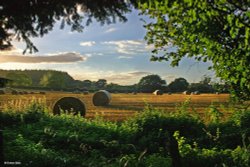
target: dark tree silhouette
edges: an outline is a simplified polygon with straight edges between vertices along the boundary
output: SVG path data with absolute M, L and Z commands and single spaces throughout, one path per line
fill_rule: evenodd
M 166 81 L 161 79 L 161 77 L 157 75 L 147 75 L 149 76 L 142 77 L 139 82 L 138 84 L 138 88 L 141 92 L 146 93 L 150 93 L 154 92 L 154 91 L 159 89 L 160 90 L 164 89 L 163 85 L 167 84 L 166 83 Z
M 186 79 L 182 78 L 178 78 L 176 79 L 168 85 L 168 89 L 172 92 L 182 92 L 186 90 L 187 90 L 189 84 Z
M 120 21 L 126 21 L 125 13 L 130 11 L 130 5 L 124 1 L 120 0 L 99 0 L 95 1 L 91 0 L 0 0 L 0 50 L 11 49 L 13 40 L 24 41 L 26 44 L 26 48 L 24 51 L 34 52 L 38 51 L 30 39 L 32 37 L 41 37 L 46 34 L 53 29 L 53 27 L 57 21 L 61 21 L 61 28 L 63 28 L 66 24 L 70 26 L 72 31 L 76 31 L 81 32 L 85 26 L 90 24 L 94 18 L 101 24 L 108 24 L 116 22 L 117 18 Z M 82 23 L 84 19 L 85 23 Z

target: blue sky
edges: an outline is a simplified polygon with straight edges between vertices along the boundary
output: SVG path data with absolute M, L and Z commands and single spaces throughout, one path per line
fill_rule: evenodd
M 59 21 L 56 25 L 53 30 L 42 38 L 31 39 L 40 51 L 31 55 L 21 55 L 25 45 L 21 42 L 14 42 L 14 50 L 7 52 L 0 52 L 0 69 L 53 69 L 67 72 L 73 77 L 80 80 L 91 79 L 89 80 L 107 79 L 108 83 L 112 82 L 125 85 L 137 83 L 142 77 L 151 74 L 158 74 L 169 83 L 176 78 L 180 77 L 184 77 L 190 82 L 199 82 L 204 75 L 213 76 L 213 72 L 207 70 L 209 63 L 197 62 L 192 59 L 184 58 L 180 63 L 179 67 L 171 67 L 169 62 L 150 62 L 150 58 L 152 46 L 148 46 L 143 39 L 147 31 L 143 27 L 143 22 L 139 19 L 143 16 L 138 16 L 138 12 L 133 10 L 134 11 L 127 15 L 128 21 L 124 23 L 120 23 L 118 22 L 114 24 L 101 26 L 99 23 L 94 22 L 89 26 L 84 28 L 83 33 L 71 32 L 69 27 L 65 27 L 62 31 L 59 27 L 60 25 Z

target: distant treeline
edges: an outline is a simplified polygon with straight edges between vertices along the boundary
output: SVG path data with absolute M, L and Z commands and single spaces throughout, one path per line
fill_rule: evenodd
M 0 76 L 3 77 L 13 80 L 6 85 L 9 87 L 20 88 L 33 89 L 54 90 L 59 91 L 57 90 L 70 91 L 95 91 L 101 89 L 108 89 L 112 92 L 126 92 L 130 92 L 134 91 L 134 86 L 124 86 L 116 84 L 110 83 L 112 84 L 107 84 L 107 81 L 104 79 L 99 79 L 98 81 L 82 80 L 76 80 L 72 77 L 66 72 L 53 70 L 0 70 Z
M 198 91 L 202 93 L 210 93 L 219 92 L 224 93 L 228 92 L 229 88 L 226 84 L 216 83 L 212 83 L 210 77 L 204 77 L 200 82 L 196 83 L 190 83 L 184 78 L 177 78 L 173 81 L 168 84 L 157 75 L 149 75 L 141 78 L 137 84 L 129 85 L 121 85 L 113 83 L 108 84 L 106 79 L 99 79 L 98 81 L 84 80 L 76 80 L 72 77 L 66 72 L 59 71 L 53 70 L 0 70 L 0 76 L 13 80 L 7 84 L 8 87 L 34 89 L 52 90 L 59 91 L 80 91 L 90 91 L 90 92 L 102 89 L 105 89 L 111 92 L 129 93 L 136 92 L 151 93 L 156 90 L 161 90 L 164 92 L 168 92 L 177 93 L 182 92 L 188 90 L 193 92 Z

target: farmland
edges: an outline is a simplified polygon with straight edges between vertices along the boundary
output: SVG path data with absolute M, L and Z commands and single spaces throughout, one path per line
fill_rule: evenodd
M 190 95 L 174 94 L 170 95 L 166 94 L 157 96 L 156 95 L 139 93 L 135 95 L 133 94 L 112 94 L 112 99 L 110 105 L 106 106 L 99 106 L 97 107 L 93 105 L 92 100 L 93 94 L 86 94 L 88 95 L 81 94 L 77 94 L 58 92 L 47 92 L 46 94 L 42 94 L 36 93 L 37 94 L 17 95 L 6 94 L 0 96 L 0 107 L 4 107 L 8 103 L 13 105 L 20 110 L 28 104 L 33 100 L 39 100 L 44 101 L 51 111 L 55 102 L 61 98 L 64 97 L 70 96 L 79 98 L 85 105 L 86 109 L 86 118 L 92 118 L 96 115 L 102 116 L 109 120 L 122 120 L 132 116 L 137 112 L 142 111 L 147 104 L 155 108 L 164 110 L 166 112 L 172 112 L 176 110 L 182 103 L 188 100 L 190 101 L 188 110 L 191 112 L 195 112 L 203 116 L 206 111 L 208 107 L 212 104 L 217 107 L 225 113 L 225 115 L 230 114 L 230 110 L 228 110 L 229 104 L 229 94 L 212 94 Z
M 4 112 L 0 112 L 0 126 L 3 130 L 4 146 L 3 144 L 4 163 L 10 163 L 15 162 L 25 166 L 31 167 L 35 166 L 40 167 L 69 166 L 93 166 L 100 167 L 104 166 L 108 167 L 125 166 L 133 167 L 138 166 L 153 166 L 158 167 L 162 166 L 171 167 L 178 162 L 182 163 L 184 167 L 199 166 L 209 167 L 212 166 L 232 166 L 247 167 L 250 165 L 249 142 L 248 138 L 250 133 L 249 125 L 250 111 L 240 111 L 229 103 L 229 94 L 214 95 L 216 94 L 187 95 L 177 94 L 156 96 L 149 94 L 112 94 L 112 100 L 109 106 L 101 107 L 97 107 L 92 104 L 92 100 L 93 94 L 77 94 L 57 92 L 46 92 L 45 94 L 35 93 L 36 94 L 15 95 L 5 94 L 0 96 L 1 106 Z M 86 119 L 80 116 L 76 116 L 64 114 L 55 116 L 47 113 L 46 105 L 40 105 L 45 103 L 50 110 L 55 102 L 59 99 L 68 96 L 78 97 L 86 106 Z M 228 119 L 221 119 L 221 112 Z M 105 118 L 95 117 L 96 115 L 102 116 Z M 177 155 L 172 152 L 177 151 Z M 199 115 L 203 117 L 196 117 Z M 115 122 L 121 120 L 121 122 Z

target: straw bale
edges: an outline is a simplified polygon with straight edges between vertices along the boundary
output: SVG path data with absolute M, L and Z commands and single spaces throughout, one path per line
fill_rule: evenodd
M 93 96 L 92 100 L 94 105 L 97 106 L 105 106 L 109 104 L 111 100 L 111 95 L 108 91 L 104 90 L 99 90 L 101 91 L 96 92 Z
M 156 90 L 152 93 L 155 95 L 163 95 L 163 91 L 159 90 Z
M 72 113 L 73 115 L 77 115 L 79 112 L 81 116 L 85 116 L 86 110 L 85 105 L 82 101 L 77 98 L 73 97 L 64 97 L 62 98 L 55 103 L 53 109 L 53 114 L 60 114 L 61 112 L 62 111 L 68 113 Z

